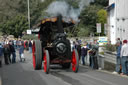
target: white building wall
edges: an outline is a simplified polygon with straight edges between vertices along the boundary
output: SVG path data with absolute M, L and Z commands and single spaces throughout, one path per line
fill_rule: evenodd
M 117 41 L 113 40 L 116 38 L 116 29 L 115 16 L 115 9 L 112 9 L 110 12 L 110 25 L 109 23 L 110 27 L 110 39 L 112 44 L 113 44 Z
M 112 44 L 115 44 L 116 43 L 116 39 L 119 38 L 122 40 L 127 39 L 128 41 L 128 0 L 109 0 L 109 5 L 112 5 L 110 4 L 115 3 L 115 8 L 111 10 L 110 10 L 109 14 L 108 18 L 109 16 L 108 22 L 110 35 L 110 39 Z M 112 27 L 113 26 L 115 27 Z
M 124 16 L 125 20 L 124 26 L 125 30 L 125 39 L 127 39 L 128 41 L 128 0 L 125 0 L 124 4 L 125 2 L 125 14 L 124 12 L 125 16 L 124 14 L 125 18 Z
M 117 19 L 118 19 L 120 20 L 116 20 L 117 26 L 117 31 L 116 29 L 117 33 L 117 37 L 121 38 L 121 40 L 127 39 L 128 41 L 128 18 L 127 20 L 128 14 L 128 7 L 127 3 L 128 5 L 128 0 L 118 0 L 116 1 L 117 7 L 116 6 L 117 12 L 117 17 L 116 15 Z
M 110 43 L 114 44 L 116 41 L 115 37 L 116 39 L 116 21 L 115 23 L 116 17 L 116 12 L 115 8 L 114 8 L 110 10 L 108 14 L 109 19 L 107 20 L 109 20 L 108 23 L 108 27 L 109 31 L 108 29 L 109 33 L 109 37 L 108 35 L 110 41 L 112 42 Z M 109 0 L 109 5 L 113 4 L 114 2 L 115 4 L 115 0 Z

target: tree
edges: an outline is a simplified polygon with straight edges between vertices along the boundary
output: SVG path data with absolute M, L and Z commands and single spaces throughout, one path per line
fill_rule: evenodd
M 82 23 L 85 27 L 89 29 L 89 32 L 91 32 L 95 33 L 96 31 L 96 30 L 97 16 L 98 15 L 96 15 L 99 10 L 101 9 L 101 6 L 91 5 L 87 7 L 82 11 L 82 12 L 80 16 L 80 18 L 81 22 L 79 23 Z M 87 29 L 86 28 L 86 30 L 87 30 Z
M 22 36 L 22 32 L 27 30 L 28 28 L 28 23 L 26 18 L 22 15 L 17 15 L 16 17 L 11 20 L 8 21 L 3 23 L 4 24 L 0 25 L 0 29 L 3 33 L 5 35 L 14 35 L 16 37 Z M 5 31 L 5 29 L 6 29 L 6 30 Z
M 85 26 L 82 24 L 78 26 L 79 31 L 78 32 L 77 36 L 82 37 L 88 37 L 90 33 L 89 27 Z
M 17 15 L 17 8 L 20 6 L 18 4 L 20 0 L 0 0 L 0 24 L 7 20 L 8 20 Z
M 28 5 L 27 0 L 0 0 L 0 24 L 4 22 L 5 20 L 5 22 L 8 21 L 8 20 L 13 18 L 17 15 L 24 15 L 27 19 L 28 13 Z M 54 0 L 45 0 L 43 3 L 42 0 L 30 0 L 30 11 L 31 23 L 31 27 L 39 22 L 43 16 L 42 14 L 42 10 L 43 12 L 52 1 L 56 1 Z
M 28 28 L 28 23 L 27 18 L 23 17 L 25 16 L 20 15 L 18 16 L 16 16 L 13 23 L 14 28 L 13 28 L 15 32 L 12 32 L 12 35 L 16 36 L 14 37 L 22 36 L 22 32 L 27 30 Z
M 23 28 L 25 29 L 29 27 L 26 27 L 27 19 L 28 10 L 27 5 L 28 7 L 27 0 L 0 0 L 0 31 L 1 29 L 3 33 L 6 34 L 13 34 L 17 37 L 18 35 L 16 34 L 20 34 L 21 36 L 22 29 Z M 44 11 L 51 2 L 55 0 L 46 0 L 43 2 L 40 0 L 30 0 L 30 11 L 31 23 L 31 27 L 38 23 L 43 17 L 44 16 L 43 13 Z M 25 23 L 21 25 L 23 26 L 20 25 L 20 23 L 22 23 Z M 20 32 L 20 33 L 18 32 L 19 30 Z M 12 33 L 15 32 L 17 33 Z M 21 18 L 21 22 L 20 20 Z M 23 27 L 24 25 L 25 27 Z M 20 28 L 21 26 L 22 28 Z M 16 16 L 18 17 L 15 17 Z
M 93 2 L 88 6 L 86 6 L 80 15 L 80 24 L 82 25 L 77 26 L 79 30 L 78 29 L 78 34 L 76 35 L 81 36 L 90 36 L 88 35 L 92 33 L 96 35 L 97 35 L 96 30 L 96 23 L 99 23 L 97 22 L 101 23 L 106 23 L 107 19 L 107 13 L 104 9 L 103 11 L 103 8 L 108 5 L 108 0 L 94 0 L 94 2 Z M 102 34 L 103 36 L 104 28 L 103 30 L 104 25 L 102 24 Z
M 98 11 L 97 14 L 97 22 L 99 23 L 103 23 L 103 24 L 107 22 L 107 11 L 103 9 L 102 9 Z

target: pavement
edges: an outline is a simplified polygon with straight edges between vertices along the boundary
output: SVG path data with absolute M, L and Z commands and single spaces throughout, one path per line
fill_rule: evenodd
M 51 67 L 50 72 L 49 74 L 45 74 L 43 70 L 43 69 L 34 71 L 36 70 L 33 69 L 32 60 L 32 54 L 25 52 L 26 61 L 24 62 L 19 62 L 19 58 L 17 53 L 17 62 L 15 64 L 5 65 L 4 64 L 2 68 L 0 68 L 0 83 L 3 82 L 0 85 L 127 85 L 128 83 L 128 77 L 122 76 L 116 74 L 112 74 L 112 72 L 110 72 L 102 70 L 94 70 L 88 67 L 89 66 L 84 66 L 80 65 L 78 73 L 74 73 L 71 69 L 62 69 L 61 66 L 58 65 L 54 66 L 49 66 Z

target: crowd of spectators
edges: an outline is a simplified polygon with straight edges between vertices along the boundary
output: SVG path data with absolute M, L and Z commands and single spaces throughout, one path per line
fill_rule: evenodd
M 2 67 L 2 60 L 4 60 L 4 63 L 7 65 L 11 64 L 12 62 L 12 64 L 15 63 L 16 63 L 16 52 L 20 53 L 19 54 L 19 60 L 20 62 L 25 61 L 24 52 L 24 50 L 29 51 L 31 54 L 32 52 L 32 40 L 20 40 L 22 39 L 16 40 L 17 39 L 13 40 L 6 40 L 8 39 L 0 41 L 0 67 Z
M 71 46 L 72 51 L 74 50 L 72 49 L 77 49 L 77 51 L 79 55 L 79 59 L 82 65 L 85 65 L 87 62 L 87 56 L 89 53 L 90 58 L 89 56 L 89 66 L 93 69 L 98 69 L 98 48 L 99 48 L 97 40 L 95 40 L 92 42 L 88 43 L 87 41 L 83 41 L 83 42 L 80 40 L 76 39 L 75 42 L 74 40 Z
M 94 40 L 93 42 L 88 43 L 87 41 L 83 41 L 83 42 L 77 39 L 74 41 L 73 42 L 71 46 L 73 51 L 73 49 L 77 49 L 79 55 L 79 59 L 81 64 L 84 65 L 87 63 L 87 57 L 89 54 L 89 66 L 94 69 L 98 69 L 99 68 L 98 65 L 98 54 L 99 50 L 97 49 L 99 49 L 99 45 L 97 41 L 98 40 Z M 116 44 L 116 52 L 117 50 L 116 54 L 117 52 L 116 59 L 116 67 L 114 72 L 113 72 L 114 74 L 127 75 L 128 77 L 128 40 L 125 40 L 121 41 L 120 38 L 118 38 Z
M 117 55 L 116 60 L 116 67 L 115 72 L 112 73 L 114 73 L 118 74 L 116 73 L 123 75 L 127 75 L 128 77 L 128 41 L 126 40 L 121 41 L 120 38 L 117 38 L 117 43 L 116 44 L 117 48 L 116 46 L 117 50 L 117 54 L 116 57 Z

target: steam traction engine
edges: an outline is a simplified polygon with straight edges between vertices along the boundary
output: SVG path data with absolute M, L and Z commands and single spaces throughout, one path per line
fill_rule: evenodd
M 79 63 L 79 57 L 76 49 L 72 50 L 74 51 L 72 53 L 71 50 L 70 41 L 66 38 L 66 34 L 64 32 L 64 28 L 71 26 L 75 24 L 72 19 L 67 20 L 63 18 L 61 17 L 63 16 L 57 16 L 59 17 L 48 18 L 41 21 L 41 22 L 38 26 L 40 29 L 38 33 L 39 40 L 35 40 L 33 43 L 32 51 L 33 53 L 33 66 L 35 70 L 37 70 L 41 69 L 43 63 L 44 72 L 48 74 L 50 69 L 50 64 L 58 64 L 62 65 L 63 68 L 70 68 L 71 64 L 72 65 L 72 69 L 75 73 L 76 72 L 78 71 Z

